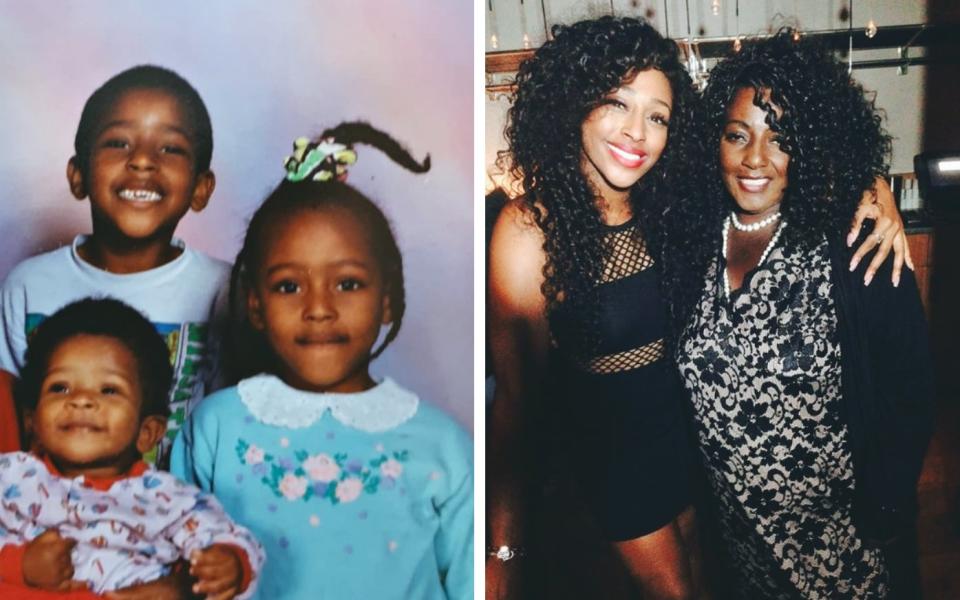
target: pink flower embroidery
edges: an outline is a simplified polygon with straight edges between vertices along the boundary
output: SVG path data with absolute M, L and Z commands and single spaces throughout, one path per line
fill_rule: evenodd
M 250 445 L 244 456 L 244 461 L 249 465 L 256 465 L 262 463 L 264 460 L 265 454 L 262 449 L 254 445 Z
M 348 477 L 337 484 L 335 495 L 340 502 L 346 503 L 351 502 L 357 499 L 361 493 L 363 486 L 361 480 L 355 477 Z
M 380 472 L 382 476 L 397 479 L 403 471 L 403 465 L 398 461 L 391 458 L 384 462 L 380 466 Z
M 289 500 L 297 500 L 303 497 L 306 491 L 308 483 L 307 479 L 303 477 L 297 476 L 291 473 L 287 473 L 282 479 L 279 484 L 279 490 L 284 497 Z
M 334 460 L 329 455 L 321 453 L 317 455 L 311 456 L 303 462 L 302 467 L 313 481 L 328 483 L 339 478 L 341 469 Z

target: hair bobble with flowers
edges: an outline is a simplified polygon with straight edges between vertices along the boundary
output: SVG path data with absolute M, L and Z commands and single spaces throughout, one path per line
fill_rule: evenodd
M 284 165 L 287 172 L 286 179 L 293 182 L 303 181 L 307 179 L 318 181 L 328 181 L 334 178 L 339 181 L 345 181 L 347 176 L 347 166 L 356 162 L 357 156 L 354 150 L 348 145 L 337 143 L 333 137 L 326 137 L 316 142 L 312 142 L 308 138 L 302 137 L 294 141 L 294 154 L 285 158 Z

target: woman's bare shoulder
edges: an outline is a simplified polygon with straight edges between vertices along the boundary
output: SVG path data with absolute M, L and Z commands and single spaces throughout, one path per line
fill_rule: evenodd
M 543 233 L 536 221 L 533 207 L 522 198 L 509 201 L 501 211 L 494 225 L 489 252 L 490 302 L 512 312 L 533 313 L 542 313 L 544 304 L 541 288 L 546 257 L 543 247 L 544 240 Z
M 509 256 L 515 260 L 524 258 L 517 255 L 529 255 L 543 263 L 544 259 L 544 252 L 543 248 L 544 238 L 543 233 L 537 222 L 537 216 L 534 210 L 543 210 L 538 207 L 534 209 L 523 197 L 509 200 L 500 212 L 494 224 L 491 241 L 491 259 Z
M 538 204 L 532 204 L 523 196 L 508 200 L 504 205 L 496 221 L 494 232 L 499 228 L 504 229 L 517 235 L 533 235 L 539 237 L 542 243 L 542 232 L 537 222 L 537 216 L 535 211 L 543 213 L 543 207 Z

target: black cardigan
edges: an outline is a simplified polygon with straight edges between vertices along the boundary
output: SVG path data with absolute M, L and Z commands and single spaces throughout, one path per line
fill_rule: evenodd
M 830 245 L 833 291 L 837 314 L 842 373 L 841 377 L 842 409 L 848 428 L 855 478 L 854 521 L 862 535 L 873 540 L 888 540 L 913 527 L 917 512 L 916 488 L 926 449 L 933 430 L 935 391 L 926 322 L 913 273 L 907 268 L 903 269 L 899 288 L 891 284 L 892 260 L 886 260 L 869 286 L 863 286 L 864 273 L 869 262 L 869 256 L 851 273 L 848 266 L 852 251 L 840 240 Z

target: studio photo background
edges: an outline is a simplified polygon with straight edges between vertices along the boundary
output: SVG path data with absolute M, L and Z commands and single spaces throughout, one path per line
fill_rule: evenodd
M 472 3 L 443 1 L 383 2 L 364 0 L 346 3 L 299 0 L 266 3 L 252 0 L 171 0 L 166 2 L 87 0 L 34 3 L 0 0 L 0 277 L 4 278 L 21 259 L 69 243 L 77 233 L 90 232 L 89 203 L 75 201 L 68 190 L 65 171 L 83 103 L 109 77 L 133 65 L 151 63 L 176 70 L 198 90 L 210 111 L 214 134 L 213 168 L 218 182 L 209 206 L 202 213 L 187 213 L 176 233 L 193 247 L 231 262 L 239 248 L 249 216 L 283 175 L 282 162 L 298 136 L 313 136 L 341 121 L 363 119 L 397 137 L 418 157 L 431 154 L 432 171 L 420 176 L 405 171 L 373 148 L 358 146 L 359 162 L 351 169 L 350 183 L 378 202 L 392 223 L 404 257 L 408 308 L 399 337 L 373 366 L 374 374 L 389 376 L 455 416 L 468 429 L 472 428 L 473 326 L 472 198 L 473 194 L 473 50 Z

